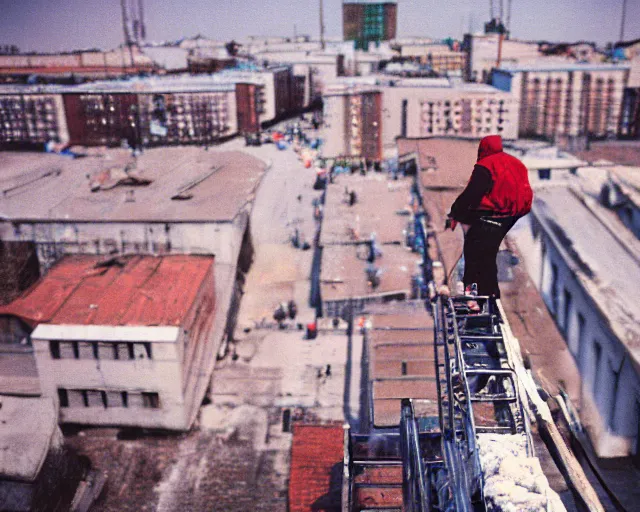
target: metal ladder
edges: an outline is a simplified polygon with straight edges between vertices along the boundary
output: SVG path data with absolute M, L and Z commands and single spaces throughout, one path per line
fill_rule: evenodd
M 446 477 L 441 478 L 438 487 L 440 510 L 454 510 L 458 512 L 469 512 L 475 509 L 474 503 L 483 503 L 481 470 L 476 445 L 474 418 L 471 406 L 471 398 L 466 378 L 464 361 L 457 328 L 456 311 L 452 301 L 439 296 L 433 305 L 434 325 L 434 347 L 439 405 L 440 426 L 442 437 L 442 448 L 446 469 Z

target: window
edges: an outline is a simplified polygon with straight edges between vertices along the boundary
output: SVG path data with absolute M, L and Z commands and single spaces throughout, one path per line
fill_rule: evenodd
M 404 377 L 405 376 L 407 375 L 407 361 L 402 361 L 401 364 L 401 373 Z
M 552 264 L 552 272 L 551 295 L 552 311 L 557 319 L 558 311 L 558 294 L 559 296 L 558 287 L 558 268 L 556 264 Z
M 584 344 L 585 328 L 585 320 L 584 316 L 580 313 L 578 313 L 577 318 L 577 328 L 578 330 L 576 338 L 577 338 L 577 345 L 576 350 L 574 355 L 578 355 L 578 363 L 579 369 L 582 373 L 584 371 L 584 367 L 581 360 L 583 354 L 585 350 L 583 344 Z
M 613 387 L 612 394 L 609 405 L 609 424 L 611 428 L 615 428 L 614 426 L 614 422 L 618 391 L 620 378 L 620 370 L 616 371 L 614 368 L 612 371 L 613 383 Z
M 49 344 L 50 352 L 52 359 L 60 359 L 60 347 L 59 342 L 55 341 L 50 341 Z
M 69 402 L 67 390 L 63 388 L 58 388 L 57 393 L 58 391 L 58 396 L 60 407 L 69 407 Z
M 563 326 L 565 331 L 565 335 L 568 336 L 569 332 L 569 324 L 571 312 L 572 302 L 572 296 L 570 292 L 565 289 L 564 292 L 564 313 Z
M 595 397 L 598 387 L 598 382 L 599 378 L 601 361 L 602 353 L 602 346 L 596 341 L 594 341 L 594 371 L 593 392 Z
M 406 138 L 407 134 L 407 126 L 408 106 L 408 102 L 406 99 L 402 99 L 401 121 L 401 136 Z
M 143 392 L 142 397 L 143 407 L 148 408 L 159 408 L 159 397 L 158 393 L 154 392 Z

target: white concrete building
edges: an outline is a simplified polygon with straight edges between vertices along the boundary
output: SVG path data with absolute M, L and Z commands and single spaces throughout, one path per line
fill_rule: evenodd
M 565 173 L 563 182 L 534 186 L 535 201 L 528 226 L 513 232 L 530 274 L 563 335 L 580 371 L 582 379 L 581 418 L 586 425 L 597 453 L 602 457 L 637 456 L 640 449 L 640 327 L 638 323 L 640 298 L 637 285 L 640 281 L 640 241 L 626 228 L 616 213 L 598 202 L 598 198 L 608 181 L 606 170 L 594 168 L 579 168 L 576 176 Z
M 99 425 L 111 425 L 188 430 L 194 420 L 209 383 L 209 377 L 215 363 L 217 346 L 212 337 L 216 313 L 214 277 L 214 258 L 210 256 L 128 256 L 105 262 L 104 258 L 78 255 L 65 258 L 55 265 L 39 283 L 0 311 L 1 315 L 13 315 L 35 328 L 31 334 L 43 397 L 54 399 L 59 408 L 60 422 Z

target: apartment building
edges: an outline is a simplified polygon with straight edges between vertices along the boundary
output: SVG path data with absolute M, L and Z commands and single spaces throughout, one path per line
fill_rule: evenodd
M 267 123 L 279 119 L 293 111 L 292 97 L 293 93 L 293 69 L 291 65 L 270 65 L 264 68 L 236 70 L 225 70 L 215 76 L 217 80 L 229 83 L 253 83 L 260 86 L 258 105 L 260 123 Z
M 58 89 L 54 87 L 7 86 L 0 86 L 0 147 L 27 144 L 44 144 L 51 140 L 69 141 L 69 133 L 62 95 L 58 94 Z
M 216 309 L 214 277 L 214 258 L 210 256 L 126 256 L 110 260 L 95 256 L 78 255 L 65 258 L 56 264 L 38 284 L 0 311 L 1 315 L 12 315 L 34 328 L 30 335 L 34 350 L 43 397 L 54 399 L 59 407 L 60 421 L 93 425 L 111 425 L 188 430 L 194 420 L 208 384 L 208 377 L 215 361 L 216 347 L 211 337 Z
M 389 1 L 367 0 L 345 0 L 342 5 L 343 17 L 343 35 L 345 40 L 354 40 L 357 49 L 368 51 L 371 43 L 378 44 L 382 41 L 387 41 L 396 38 L 397 22 L 397 3 Z
M 382 94 L 377 88 L 360 87 L 356 89 L 331 90 L 323 95 L 324 113 L 323 133 L 324 135 L 323 156 L 337 158 L 353 158 L 379 162 L 382 158 L 381 126 L 382 122 Z
M 210 79 L 165 77 L 121 82 L 96 82 L 73 86 L 40 86 L 20 85 L 0 86 L 0 145 L 10 147 L 58 142 L 89 146 L 118 146 L 125 139 L 132 147 L 179 144 L 206 144 L 234 135 L 239 132 L 236 84 L 215 82 Z
M 611 204 L 611 191 L 602 194 L 603 187 L 609 183 L 606 169 L 579 168 L 576 175 L 565 174 L 565 184 L 535 186 L 535 199 L 528 228 L 517 230 L 514 234 L 530 275 L 563 336 L 580 372 L 581 380 L 580 414 L 598 454 L 602 457 L 638 456 L 640 447 L 640 369 L 637 283 L 640 279 L 639 242 L 622 218 L 618 217 L 617 204 Z M 604 204 L 598 201 L 598 197 L 605 200 Z
M 0 85 L 0 147 L 16 147 L 57 142 L 88 146 L 120 146 L 124 140 L 132 147 L 185 144 L 209 145 L 237 134 L 259 131 L 261 124 L 272 122 L 298 110 L 311 93 L 295 80 L 292 65 L 228 71 L 209 76 L 181 75 L 133 79 L 126 81 L 105 81 L 66 86 L 62 85 Z
M 601 138 L 617 135 L 619 127 L 622 108 L 623 92 L 628 79 L 629 67 L 625 65 L 595 64 L 548 64 L 540 62 L 532 65 L 515 67 L 503 66 L 493 72 L 492 82 L 495 87 L 512 93 L 519 103 L 519 136 L 524 137 L 543 137 L 551 139 L 557 136 L 587 136 L 591 138 Z
M 491 133 L 501 134 L 504 139 L 516 139 L 518 135 L 518 103 L 514 95 L 485 84 L 469 84 L 443 78 L 397 78 L 381 75 L 360 79 L 346 79 L 341 82 L 336 81 L 325 96 L 325 156 L 337 156 L 343 154 L 359 155 L 351 145 L 347 148 L 349 140 L 345 134 L 350 133 L 344 126 L 349 126 L 352 133 L 360 133 L 364 128 L 371 131 L 371 140 L 380 140 L 381 148 L 392 148 L 397 137 L 417 138 L 421 137 L 444 136 L 468 138 L 478 138 Z M 380 118 L 373 118 L 367 123 L 357 108 L 358 101 L 352 98 L 369 97 L 377 93 L 380 98 Z

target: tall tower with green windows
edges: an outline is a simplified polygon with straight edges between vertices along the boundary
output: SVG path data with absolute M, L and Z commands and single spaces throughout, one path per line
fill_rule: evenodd
M 373 42 L 376 46 L 382 41 L 387 41 L 396 37 L 397 17 L 397 2 L 369 0 L 344 0 L 343 5 L 343 35 L 345 40 L 354 40 L 356 49 L 369 50 L 369 44 Z

